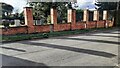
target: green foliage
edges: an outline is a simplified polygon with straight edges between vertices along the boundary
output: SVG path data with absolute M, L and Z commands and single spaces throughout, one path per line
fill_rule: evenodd
M 82 21 L 83 19 L 83 10 L 79 9 L 77 9 L 76 12 L 76 22 Z
M 117 2 L 98 2 L 94 4 L 99 7 L 98 10 L 113 10 L 117 9 Z M 120 7 L 119 8 L 120 10 Z
M 52 3 L 48 2 L 42 2 L 34 3 L 30 2 L 29 5 L 33 7 L 33 15 L 35 19 L 39 19 L 47 17 L 49 14 L 50 16 L 50 7 L 52 7 Z
M 6 12 L 8 17 L 8 13 L 12 13 L 13 9 L 14 9 L 13 6 L 5 3 L 0 3 L 2 5 L 0 6 L 2 11 L 2 15 L 4 18 L 5 14 Z
M 20 34 L 18 35 L 6 36 L 3 35 L 2 38 L 3 41 L 14 41 L 25 40 L 32 39 L 43 38 L 43 35 L 41 34 L 23 34 L 25 35 Z
M 43 38 L 48 38 L 50 36 L 46 33 L 41 34 L 43 35 Z
M 54 3 L 50 2 L 40 2 L 36 3 L 30 2 L 29 5 L 33 7 L 33 13 L 34 19 L 40 19 L 44 18 L 47 19 L 47 23 L 50 23 L 50 15 L 49 17 L 50 13 L 50 9 L 54 6 L 55 9 L 56 7 L 58 14 L 58 18 L 67 19 L 67 8 L 66 4 L 68 3 L 64 2 Z
M 80 13 L 84 11 L 82 9 L 78 9 L 77 8 L 76 13 Z
M 8 28 L 10 23 L 8 21 L 4 21 L 3 20 L 2 25 L 5 25 L 3 26 Z
M 57 19 L 58 17 L 57 21 L 58 19 L 58 23 L 67 23 L 67 12 L 68 6 L 65 6 L 69 3 L 57 3 L 57 8 L 56 6 L 57 10 L 57 14 L 58 12 Z

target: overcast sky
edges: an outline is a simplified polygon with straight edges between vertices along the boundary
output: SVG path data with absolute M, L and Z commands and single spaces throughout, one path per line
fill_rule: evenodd
M 25 7 L 27 2 L 27 0 L 0 0 L 0 2 L 4 2 L 13 6 L 14 8 L 14 13 L 17 9 L 19 12 L 23 11 L 23 7 Z M 94 6 L 93 2 L 94 4 L 94 0 L 77 0 L 78 3 L 76 3 L 80 6 L 79 7 L 83 9 L 84 8 L 86 8 L 85 4 L 86 5 L 88 6 L 91 5 L 89 6 L 93 5 L 92 8 Z

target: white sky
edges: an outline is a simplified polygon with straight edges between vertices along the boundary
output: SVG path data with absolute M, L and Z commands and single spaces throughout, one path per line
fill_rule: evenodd
M 14 7 L 14 11 L 15 13 L 17 9 L 19 12 L 23 11 L 23 7 L 25 7 L 27 2 L 27 0 L 0 0 L 0 2 L 4 2 L 13 6 Z M 95 1 L 93 0 L 77 0 L 79 6 L 81 6 L 87 3 L 91 4 Z

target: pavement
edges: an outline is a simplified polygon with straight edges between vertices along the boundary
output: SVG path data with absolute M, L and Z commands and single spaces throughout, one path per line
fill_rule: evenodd
M 9 43 L 3 43 L 0 47 L 0 54 L 2 62 L 0 62 L 3 66 L 118 66 L 118 58 L 118 47 L 120 43 L 118 40 L 120 37 L 119 35 L 120 33 L 117 28 L 112 30 L 105 31 L 90 33 L 82 34 L 71 36 L 53 37 L 55 38 L 41 39 L 33 40 L 21 41 Z

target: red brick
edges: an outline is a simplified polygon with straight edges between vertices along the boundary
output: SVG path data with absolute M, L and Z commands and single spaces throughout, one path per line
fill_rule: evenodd
M 38 26 L 34 26 L 35 30 L 35 32 L 40 32 L 38 33 L 43 32 L 50 32 L 50 25 L 40 25 Z
M 100 28 L 105 27 L 105 21 L 97 21 L 97 28 Z
M 8 29 L 1 29 L 1 31 L 2 33 L 0 34 L 5 35 L 9 35 L 18 34 L 22 34 L 20 33 L 25 34 L 27 33 L 27 26 L 22 27 L 24 26 L 20 27 L 12 27 Z
M 87 26 L 88 30 L 90 28 L 96 28 L 96 23 L 98 22 L 94 21 L 91 21 L 87 23 L 86 22 Z
M 59 31 L 70 30 L 70 26 L 71 27 L 69 23 L 67 24 L 58 24 L 54 26 L 54 31 Z

